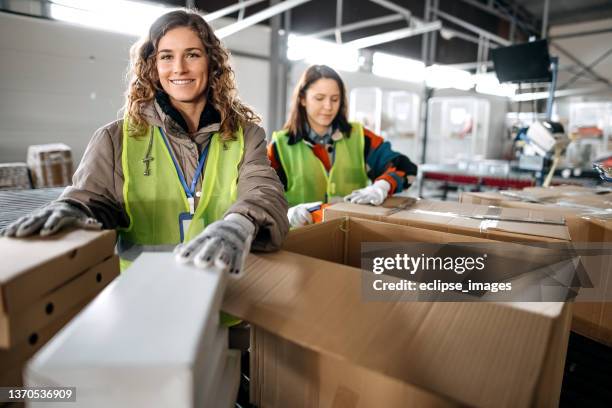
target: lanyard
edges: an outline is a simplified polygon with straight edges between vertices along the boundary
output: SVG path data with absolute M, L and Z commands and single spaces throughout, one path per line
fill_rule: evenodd
M 203 169 L 211 142 L 208 143 L 200 156 L 197 168 L 190 187 L 188 185 L 181 169 L 180 168 L 171 148 L 163 129 L 159 127 L 160 132 L 172 159 L 179 179 L 187 197 L 187 202 L 188 200 L 190 214 L 193 215 L 195 211 L 195 205 L 194 196 L 197 183 Z

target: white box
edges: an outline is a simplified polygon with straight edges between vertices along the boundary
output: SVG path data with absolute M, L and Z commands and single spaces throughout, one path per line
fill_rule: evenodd
M 225 273 L 214 269 L 202 270 L 189 265 L 176 264 L 172 253 L 149 253 L 143 255 L 105 290 L 52 340 L 36 354 L 28 364 L 24 376 L 26 386 L 69 386 L 77 388 L 76 401 L 63 404 L 54 403 L 54 407 L 133 407 L 137 406 L 158 407 L 191 407 L 198 401 L 210 400 L 203 393 L 207 367 L 218 353 L 214 348 L 227 333 L 219 333 L 219 312 L 227 277 Z

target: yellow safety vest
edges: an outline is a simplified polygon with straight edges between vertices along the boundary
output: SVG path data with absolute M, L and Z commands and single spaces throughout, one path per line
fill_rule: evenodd
M 328 174 L 321 160 L 316 157 L 311 148 L 302 140 L 290 146 L 286 130 L 274 132 L 272 137 L 276 145 L 280 161 L 287 178 L 286 198 L 290 206 L 308 202 L 321 201 L 325 202 L 330 201 L 331 197 L 349 195 L 352 191 L 368 186 L 368 180 L 364 157 L 364 134 L 363 127 L 357 123 L 351 123 L 351 130 L 350 137 L 345 137 L 334 143 L 335 157 L 333 165 Z
M 150 127 L 145 137 L 131 137 L 128 128 L 128 121 L 124 118 L 123 127 L 123 139 L 122 162 L 124 177 L 123 193 L 126 211 L 129 218 L 129 227 L 119 230 L 120 247 L 140 247 L 145 250 L 153 248 L 170 248 L 180 243 L 179 213 L 189 213 L 189 206 L 185 191 L 180 181 L 169 150 L 158 127 Z M 238 167 L 243 155 L 244 145 L 243 132 L 240 128 L 236 134 L 237 141 L 222 142 L 219 132 L 212 135 L 203 174 L 202 193 L 199 203 L 184 238 L 185 243 L 202 232 L 205 226 L 221 218 L 237 197 Z M 222 312 L 221 320 L 226 326 L 240 321 Z M 143 160 L 147 155 L 151 141 L 149 157 L 154 158 L 150 162 L 148 175 L 144 175 L 145 167 Z M 120 251 L 122 271 L 126 269 L 133 259 L 125 258 Z

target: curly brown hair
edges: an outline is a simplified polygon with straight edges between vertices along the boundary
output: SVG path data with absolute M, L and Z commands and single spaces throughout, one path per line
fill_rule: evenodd
M 149 126 L 142 114 L 142 107 L 154 99 L 157 91 L 162 91 L 156 68 L 156 58 L 157 49 L 160 39 L 169 31 L 175 28 L 184 27 L 190 28 L 199 36 L 205 49 L 208 62 L 208 75 L 207 96 L 208 100 L 219 113 L 221 118 L 220 132 L 224 141 L 235 140 L 234 133 L 248 122 L 260 123 L 261 119 L 251 108 L 241 102 L 237 95 L 234 73 L 229 63 L 229 54 L 211 28 L 202 17 L 193 10 L 176 10 L 160 16 L 151 26 L 147 36 L 132 46 L 130 53 L 131 60 L 129 76 L 129 82 L 124 109 L 129 121 L 131 135 L 138 136 L 144 134 Z

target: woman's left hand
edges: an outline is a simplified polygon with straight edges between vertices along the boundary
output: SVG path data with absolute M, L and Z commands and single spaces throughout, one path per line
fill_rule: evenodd
M 377 180 L 375 183 L 367 187 L 354 191 L 345 197 L 343 201 L 358 204 L 369 204 L 377 206 L 382 204 L 387 197 L 392 186 L 387 181 L 383 180 Z
M 210 224 L 198 235 L 187 243 L 178 245 L 174 251 L 178 262 L 186 263 L 192 260 L 195 266 L 202 268 L 213 266 L 228 270 L 230 274 L 238 275 L 243 269 L 245 260 L 250 250 L 251 244 L 255 230 L 255 225 L 248 219 L 242 215 L 235 213 L 228 215 L 223 219 Z

